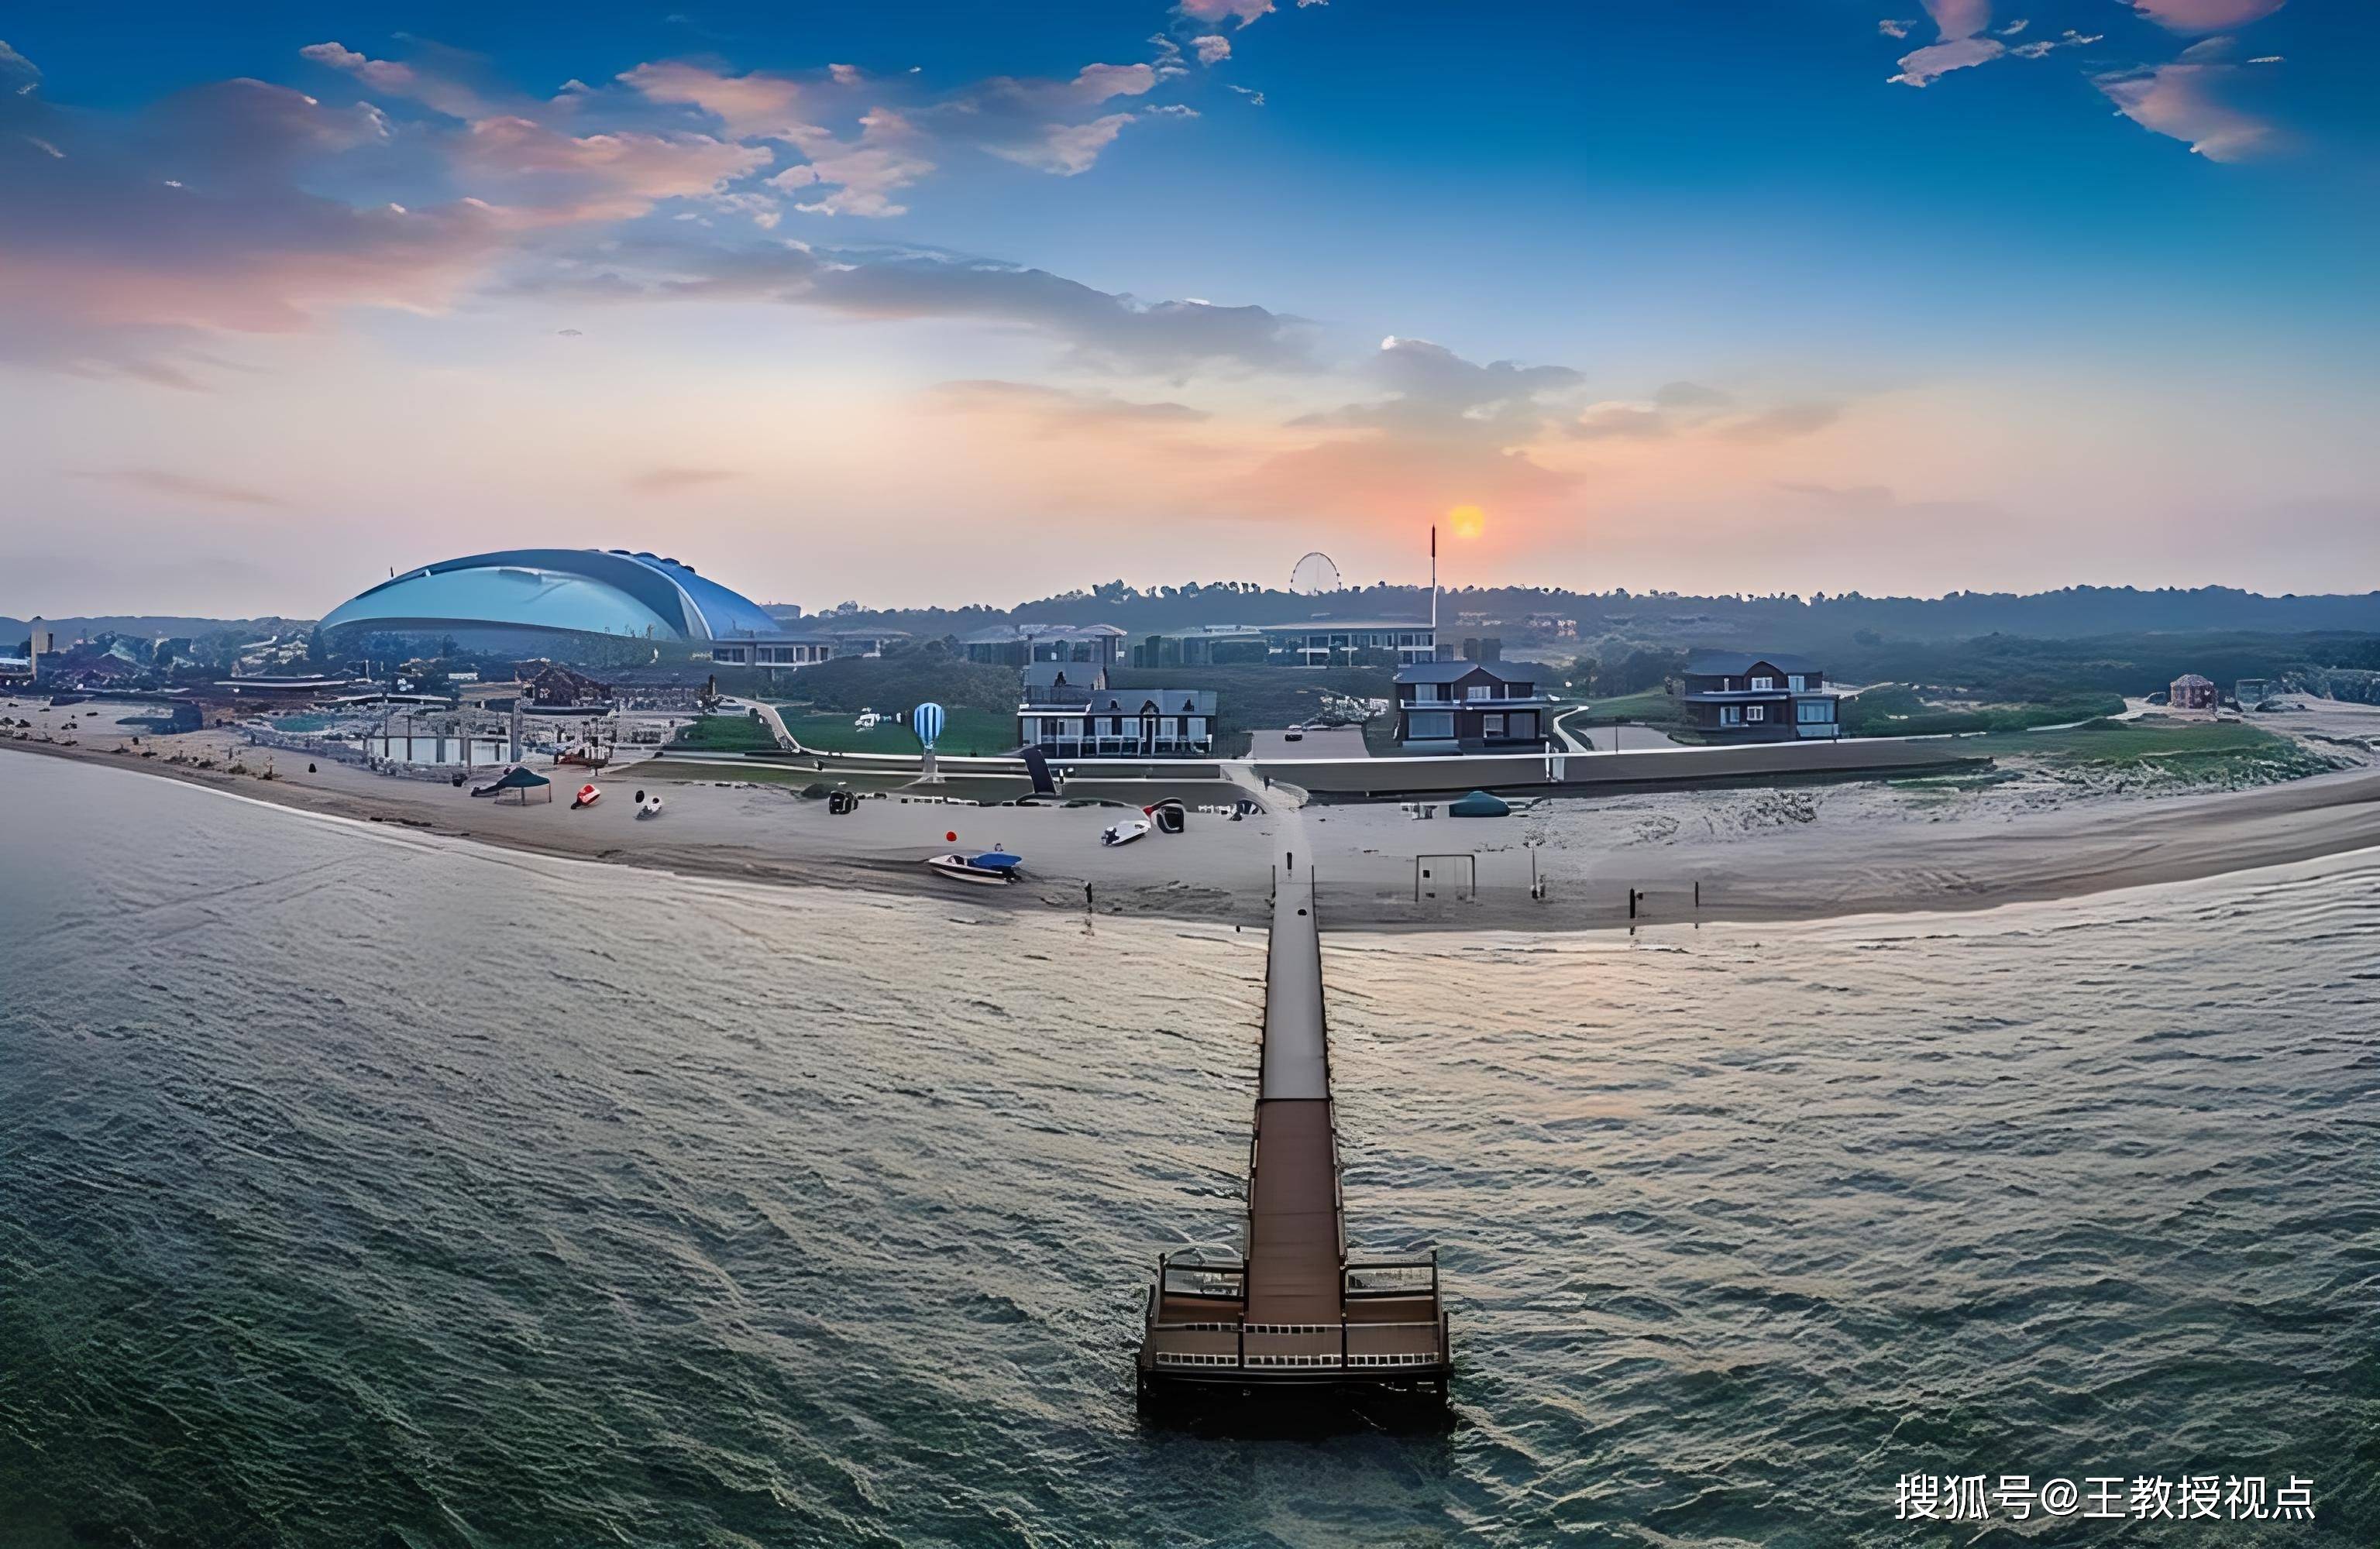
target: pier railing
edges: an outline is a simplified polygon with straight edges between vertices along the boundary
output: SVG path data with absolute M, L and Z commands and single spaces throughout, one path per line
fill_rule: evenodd
M 1359 1261 L 1348 1263 L 1342 1270 L 1342 1299 L 1351 1301 L 1366 1299 L 1438 1299 L 1439 1289 L 1438 1254 L 1433 1249 L 1427 1258 L 1392 1261 Z
M 1342 1269 L 1342 1304 L 1352 1311 L 1367 1303 L 1411 1301 L 1425 1317 L 1343 1317 L 1337 1321 L 1292 1324 L 1252 1322 L 1245 1316 L 1246 1269 L 1245 1263 L 1176 1263 L 1172 1253 L 1161 1254 L 1145 1308 L 1146 1340 L 1155 1367 L 1175 1370 L 1278 1373 L 1306 1370 L 1379 1374 L 1405 1371 L 1428 1374 L 1448 1365 L 1448 1315 L 1439 1299 L 1439 1260 L 1434 1250 L 1427 1257 L 1349 1262 Z

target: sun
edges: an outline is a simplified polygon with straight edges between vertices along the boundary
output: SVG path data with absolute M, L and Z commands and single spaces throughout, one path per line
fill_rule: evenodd
M 1458 538 L 1468 539 L 1479 538 L 1484 531 L 1486 514 L 1482 508 L 1475 504 L 1463 504 L 1451 508 L 1446 514 L 1452 534 Z

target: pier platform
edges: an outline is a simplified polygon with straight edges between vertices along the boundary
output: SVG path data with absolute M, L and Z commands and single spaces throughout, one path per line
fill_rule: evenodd
M 1144 1335 L 1135 1367 L 1143 1401 L 1278 1391 L 1357 1388 L 1424 1395 L 1442 1401 L 1451 1370 L 1448 1316 L 1441 1299 L 1436 1255 L 1389 1261 L 1351 1260 L 1347 1251 L 1317 920 L 1310 877 L 1292 872 L 1276 888 L 1268 959 L 1265 1014 L 1241 1249 L 1236 1252 L 1190 1249 L 1160 1256 L 1147 1300 Z

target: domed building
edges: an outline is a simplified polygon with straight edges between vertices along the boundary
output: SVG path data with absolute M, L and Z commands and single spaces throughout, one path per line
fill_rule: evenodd
M 758 604 L 673 558 L 620 550 L 522 549 L 460 557 L 403 572 L 346 601 L 320 621 L 323 635 L 366 630 L 397 634 L 430 631 L 512 641 L 523 636 L 582 635 L 707 647 L 712 661 L 727 665 L 795 666 L 836 655 L 835 640 L 793 633 Z

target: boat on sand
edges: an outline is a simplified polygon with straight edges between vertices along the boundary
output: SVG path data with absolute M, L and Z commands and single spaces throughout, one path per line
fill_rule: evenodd
M 1124 820 L 1102 829 L 1101 840 L 1104 844 L 1112 846 L 1131 843 L 1146 836 L 1151 829 L 1152 824 L 1147 817 Z
M 582 785 L 571 805 L 573 810 L 582 809 L 595 804 L 601 797 L 601 790 L 592 782 Z
M 1002 851 L 993 851 L 972 856 L 955 853 L 929 857 L 923 863 L 937 874 L 953 879 L 978 885 L 1005 886 L 1015 880 L 1023 858 Z

